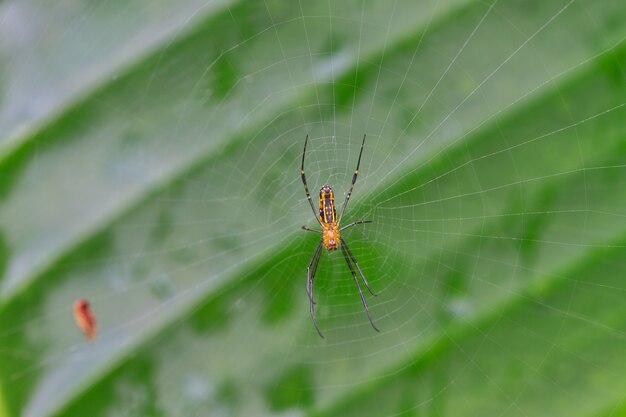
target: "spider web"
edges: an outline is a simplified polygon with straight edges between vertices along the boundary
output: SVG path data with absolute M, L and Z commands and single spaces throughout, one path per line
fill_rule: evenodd
M 410 416 L 415 415 L 623 415 L 626 343 L 624 305 L 624 130 L 624 5 L 617 2 L 562 0 L 552 2 L 437 0 L 416 3 L 400 0 L 387 3 L 189 2 L 180 8 L 127 6 L 112 13 L 102 5 L 85 4 L 83 9 L 55 5 L 46 13 L 7 1 L 0 9 L 0 24 L 9 74 L 27 66 L 31 70 L 8 80 L 0 121 L 4 133 L 0 138 L 3 208 L 0 214 L 0 258 L 4 258 L 0 337 L 0 414 L 34 416 L 65 415 L 330 415 Z M 365 219 L 374 221 L 343 233 L 377 297 L 364 292 L 380 334 L 371 328 L 342 254 L 323 252 L 315 282 L 316 316 L 325 339 L 319 338 L 309 318 L 305 271 L 318 237 L 300 230 L 303 224 L 316 227 L 298 173 L 304 138 L 309 135 L 305 172 L 313 197 L 322 184 L 331 184 L 341 208 L 365 132 L 367 136 L 359 177 L 342 223 Z M 71 317 L 71 303 L 80 296 L 90 299 L 101 330 L 95 343 L 84 342 Z M 43 54 L 49 66 L 32 65 L 34 57 Z M 37 40 L 28 52 L 20 52 L 29 39 Z

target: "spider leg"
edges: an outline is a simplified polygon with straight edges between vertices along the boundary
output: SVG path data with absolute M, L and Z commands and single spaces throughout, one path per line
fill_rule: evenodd
M 360 221 L 356 221 L 349 224 L 340 228 L 339 230 L 340 232 L 355 225 L 362 224 L 372 223 L 374 221 L 370 220 L 362 220 Z
M 313 284 L 318 265 L 321 258 L 323 241 L 321 239 L 315 250 L 307 268 L 307 286 L 306 290 L 309 297 L 310 303 L 310 314 L 314 325 L 320 337 L 324 338 L 315 319 L 314 312 L 314 307 L 315 303 L 313 293 Z
M 314 302 L 313 299 L 312 290 L 313 282 L 318 263 L 321 256 L 321 251 L 323 243 L 323 240 L 321 240 L 316 247 L 313 254 L 307 267 L 307 285 L 306 290 L 310 300 Z
M 356 274 L 349 258 L 343 241 L 342 240 L 341 248 L 344 258 L 348 265 L 357 286 L 361 300 L 366 312 L 368 318 L 373 328 L 378 332 L 381 332 L 375 325 L 371 317 L 369 310 L 368 305 L 363 294 L 361 287 Z
M 349 257 L 356 267 L 366 287 L 372 296 L 377 296 L 377 293 L 374 293 L 369 286 L 369 284 L 365 277 L 365 276 L 357 262 L 356 259 L 349 248 L 344 239 L 342 239 L 342 243 Z
M 321 222 L 315 209 L 312 200 L 308 187 L 305 174 L 304 167 L 305 156 L 306 152 L 306 148 L 308 140 L 308 134 L 305 139 L 305 141 L 302 158 L 301 171 L 301 177 L 304 187 L 306 195 L 315 217 L 319 224 L 321 225 Z
M 311 229 L 305 225 L 303 225 L 302 228 L 303 230 L 312 232 L 320 234 L 323 232 L 317 230 Z
M 310 313 L 312 320 L 313 323 L 316 329 L 316 330 L 321 338 L 325 338 L 324 337 L 320 330 L 316 320 L 315 317 L 315 307 L 314 307 L 316 303 L 314 300 L 313 293 L 312 294 L 313 288 L 313 282 L 311 282 L 311 288 L 310 309 Z M 320 256 L 319 254 L 315 264 L 314 270 L 316 270 L 320 260 L 321 256 L 321 250 L 320 252 Z M 314 274 L 313 273 L 312 279 L 314 278 Z
M 350 188 L 347 194 L 340 214 L 338 223 L 340 222 L 342 218 L 353 190 L 353 188 L 357 178 L 363 150 L 366 135 L 364 135 L 360 151 L 356 169 L 355 170 Z
M 323 241 L 320 241 L 317 246 L 307 268 L 307 286 L 306 290 L 309 297 L 313 304 L 317 304 L 316 303 L 313 296 L 313 286 L 318 264 L 321 257 L 323 245 L 322 247 Z

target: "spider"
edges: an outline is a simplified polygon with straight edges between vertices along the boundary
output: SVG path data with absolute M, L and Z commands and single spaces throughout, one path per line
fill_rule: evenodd
M 340 228 L 340 223 L 350 198 L 357 178 L 366 135 L 364 135 L 356 167 L 350 188 L 347 194 L 338 219 L 336 214 L 333 189 L 328 185 L 324 185 L 320 188 L 319 205 L 319 214 L 315 210 L 311 196 L 309 192 L 305 175 L 304 166 L 308 134 L 305 139 L 301 169 L 301 176 L 307 198 L 313 211 L 315 217 L 321 227 L 321 231 L 302 226 L 303 230 L 321 234 L 322 236 L 314 251 L 307 268 L 307 293 L 309 297 L 311 319 L 320 337 L 324 337 L 319 328 L 314 315 L 314 308 L 313 283 L 322 252 L 323 247 L 330 251 L 340 249 L 356 284 L 363 305 L 370 323 L 375 330 L 379 332 L 372 319 L 356 273 L 357 270 L 359 275 L 367 289 L 373 296 L 377 296 L 371 289 L 359 265 L 347 244 L 345 238 L 341 237 L 341 232 L 353 226 L 373 222 L 369 220 L 356 221 Z
M 93 340 L 96 336 L 97 330 L 97 326 L 94 314 L 90 307 L 90 303 L 84 298 L 80 298 L 74 302 L 73 308 L 74 312 L 74 317 L 77 325 L 83 332 L 87 340 Z

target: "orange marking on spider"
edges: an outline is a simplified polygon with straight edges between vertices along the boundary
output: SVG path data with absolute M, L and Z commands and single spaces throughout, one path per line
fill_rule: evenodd
M 90 307 L 90 303 L 86 299 L 82 298 L 75 301 L 73 305 L 73 309 L 74 317 L 76 324 L 84 334 L 87 340 L 92 340 L 95 338 L 97 331 L 97 324 L 93 313 Z
M 371 289 L 356 259 L 347 245 L 345 239 L 341 237 L 341 231 L 359 224 L 372 223 L 368 220 L 356 221 L 340 228 L 340 223 L 350 198 L 357 178 L 366 135 L 364 135 L 357 164 L 349 191 L 346 196 L 339 218 L 337 216 L 332 188 L 328 185 L 322 186 L 320 190 L 319 203 L 319 213 L 316 213 L 308 188 L 304 168 L 306 150 L 308 139 L 308 134 L 305 141 L 300 172 L 306 195 L 316 219 L 320 225 L 321 231 L 311 229 L 306 226 L 302 226 L 303 230 L 323 234 L 312 256 L 307 268 L 307 292 L 310 302 L 310 316 L 319 335 L 324 337 L 319 328 L 314 315 L 314 308 L 313 283 L 322 252 L 322 246 L 329 251 L 340 249 L 356 284 L 360 297 L 370 323 L 375 330 L 379 331 L 372 319 L 356 272 L 357 270 L 363 283 L 372 295 L 376 295 Z

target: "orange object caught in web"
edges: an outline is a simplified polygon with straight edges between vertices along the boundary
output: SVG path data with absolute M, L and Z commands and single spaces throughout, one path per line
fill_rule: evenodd
M 74 316 L 77 326 L 81 329 L 85 336 L 87 340 L 92 340 L 95 338 L 97 330 L 97 326 L 94 314 L 91 310 L 89 302 L 86 299 L 82 298 L 75 301 L 73 306 Z

